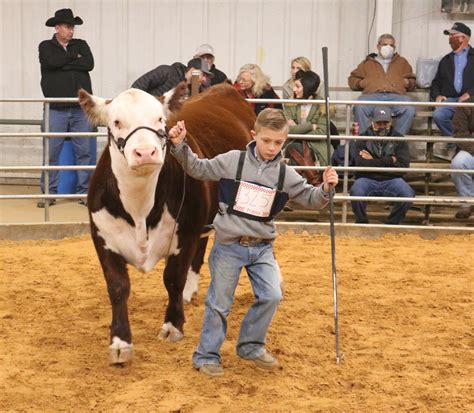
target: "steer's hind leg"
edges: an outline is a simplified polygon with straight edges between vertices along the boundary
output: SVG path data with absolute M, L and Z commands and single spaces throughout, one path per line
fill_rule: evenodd
M 192 302 L 191 301 L 193 294 L 197 293 L 200 274 L 200 270 L 204 261 L 204 257 L 208 240 L 208 236 L 200 239 L 197 249 L 188 272 L 185 286 L 183 292 L 183 298 L 186 303 Z
M 111 364 L 122 364 L 131 361 L 133 354 L 132 336 L 128 316 L 128 308 L 127 304 L 130 291 L 130 281 L 126 265 L 126 261 L 121 256 L 99 246 L 97 249 L 107 285 L 109 297 L 112 307 L 112 321 L 110 329 L 110 337 L 111 343 L 109 347 L 109 356 Z
M 166 338 L 170 341 L 174 342 L 183 338 L 183 327 L 185 322 L 183 300 L 183 290 L 186 282 L 187 274 L 198 245 L 198 239 L 191 241 L 190 245 L 183 246 L 179 254 L 168 257 L 167 264 L 164 271 L 164 282 L 169 296 L 169 300 L 165 316 L 165 322 L 159 337 L 163 339 Z

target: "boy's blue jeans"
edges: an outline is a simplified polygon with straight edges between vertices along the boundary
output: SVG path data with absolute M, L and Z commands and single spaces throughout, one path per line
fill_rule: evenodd
M 265 352 L 265 340 L 268 329 L 282 296 L 281 289 L 280 269 L 274 257 L 272 243 L 261 243 L 254 246 L 243 246 L 237 242 L 229 245 L 220 244 L 216 241 L 213 246 L 209 258 L 209 264 L 211 275 L 211 281 L 205 302 L 206 306 L 199 344 L 192 358 L 194 367 L 198 368 L 206 364 L 220 364 L 220 349 L 226 336 L 227 326 L 227 319 L 234 297 L 234 293 L 238 283 L 241 270 L 245 267 L 249 277 L 255 298 L 254 302 L 247 313 L 242 322 L 237 343 L 237 354 L 241 357 L 247 359 L 254 359 Z

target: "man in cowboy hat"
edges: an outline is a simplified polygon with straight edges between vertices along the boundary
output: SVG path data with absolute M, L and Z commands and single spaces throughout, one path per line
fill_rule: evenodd
M 84 22 L 79 16 L 74 17 L 71 9 L 61 9 L 45 22 L 46 26 L 55 28 L 55 33 L 52 38 L 41 42 L 39 46 L 39 57 L 41 68 L 41 87 L 45 97 L 58 98 L 77 97 L 78 89 L 83 88 L 92 94 L 91 81 L 89 73 L 94 67 L 94 58 L 86 41 L 79 39 L 73 39 L 75 25 L 80 25 Z M 52 103 L 50 109 L 49 132 L 92 132 L 92 127 L 77 103 Z M 96 141 L 92 138 L 71 137 L 77 165 L 93 165 L 95 160 Z M 49 165 L 58 165 L 60 153 L 64 143 L 65 138 L 51 138 L 49 142 Z M 90 171 L 80 170 L 77 174 L 76 194 L 86 194 L 88 190 Z M 49 193 L 54 194 L 58 192 L 58 171 L 49 171 Z M 44 193 L 44 172 L 41 181 L 41 188 Z M 37 206 L 41 208 L 45 206 L 45 201 L 40 201 Z M 54 206 L 55 200 L 49 199 L 49 204 Z M 81 198 L 80 203 L 86 204 Z

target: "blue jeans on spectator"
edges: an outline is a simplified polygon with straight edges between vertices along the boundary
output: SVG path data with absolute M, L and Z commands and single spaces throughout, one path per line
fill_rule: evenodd
M 220 364 L 220 349 L 227 333 L 227 319 L 234 297 L 234 293 L 238 283 L 241 270 L 244 266 L 248 274 L 255 298 L 254 302 L 248 311 L 241 324 L 237 345 L 237 353 L 241 358 L 250 359 L 258 357 L 265 352 L 266 333 L 282 297 L 280 275 L 280 270 L 274 256 L 272 243 L 261 243 L 254 246 L 244 246 L 237 242 L 229 245 L 220 244 L 216 241 L 213 246 L 209 258 L 209 264 L 211 275 L 211 281 L 205 302 L 206 306 L 199 344 L 192 358 L 194 367 L 198 368 L 206 364 Z
M 436 107 L 433 113 L 433 120 L 437 126 L 440 130 L 443 136 L 452 136 L 453 134 L 452 123 L 452 119 L 454 115 L 455 111 L 455 107 Z M 448 97 L 445 102 L 457 102 L 459 98 L 452 97 Z
M 409 131 L 413 122 L 416 110 L 414 106 L 390 106 L 393 115 L 395 119 L 394 128 L 403 135 L 406 135 Z M 375 106 L 359 105 L 354 105 L 354 115 L 355 121 L 359 123 L 360 133 L 362 133 L 366 131 L 370 125 Z M 359 97 L 358 100 L 377 101 L 403 101 L 407 102 L 411 101 L 411 98 L 405 95 L 401 95 L 393 93 L 381 92 L 380 93 L 364 94 Z
M 472 174 L 452 174 L 452 178 L 455 184 L 457 190 L 460 196 L 465 197 L 474 197 L 474 182 Z M 474 156 L 466 151 L 459 151 L 456 155 L 451 162 L 451 169 L 474 169 Z
M 93 128 L 88 120 L 79 106 L 73 106 L 61 108 L 50 108 L 50 115 L 49 132 L 92 132 Z M 71 137 L 77 165 L 86 166 L 91 165 L 93 159 L 95 158 L 91 152 L 89 138 L 81 137 Z M 64 143 L 65 138 L 49 138 L 49 165 L 57 166 L 59 161 L 59 156 Z M 91 172 L 84 170 L 78 170 L 76 192 L 78 194 L 87 194 L 89 182 Z M 49 171 L 49 193 L 56 194 L 58 185 L 58 171 Z M 42 173 L 41 180 L 41 191 L 44 192 L 44 173 Z M 45 158 L 44 141 L 43 139 L 43 161 Z
M 362 177 L 356 179 L 350 190 L 351 196 L 370 196 L 393 197 L 414 197 L 415 193 L 413 189 L 401 178 L 396 178 L 383 181 L 379 181 L 368 178 Z M 389 215 L 384 224 L 398 225 L 404 218 L 412 203 L 410 202 L 394 202 Z M 366 211 L 367 206 L 367 202 L 359 201 L 351 201 L 352 209 L 356 217 L 356 223 L 369 223 Z

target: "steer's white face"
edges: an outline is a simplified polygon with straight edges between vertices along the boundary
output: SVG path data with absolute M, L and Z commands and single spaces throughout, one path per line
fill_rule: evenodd
M 110 148 L 111 156 L 119 162 L 118 156 L 124 156 L 128 167 L 140 174 L 148 174 L 161 167 L 165 157 L 165 142 L 164 138 L 165 120 L 162 103 L 147 93 L 137 89 L 129 89 L 121 94 L 108 105 L 107 112 L 107 124 L 115 140 L 119 142 L 132 134 L 127 140 L 122 154 L 116 144 L 111 139 Z M 132 132 L 137 128 L 144 126 L 164 134 L 161 138 L 151 130 L 143 129 Z
M 113 137 L 109 147 L 113 166 L 121 168 L 130 168 L 137 176 L 147 175 L 161 168 L 165 157 L 165 145 L 164 134 L 166 121 L 163 104 L 157 99 L 145 92 L 137 89 L 129 89 L 116 97 L 110 103 L 106 103 L 104 99 L 89 95 L 81 104 L 93 122 L 107 125 Z M 160 139 L 157 133 L 147 129 L 140 129 L 134 132 L 137 127 L 147 127 L 163 135 Z M 123 154 L 115 142 L 119 144 L 124 143 Z

